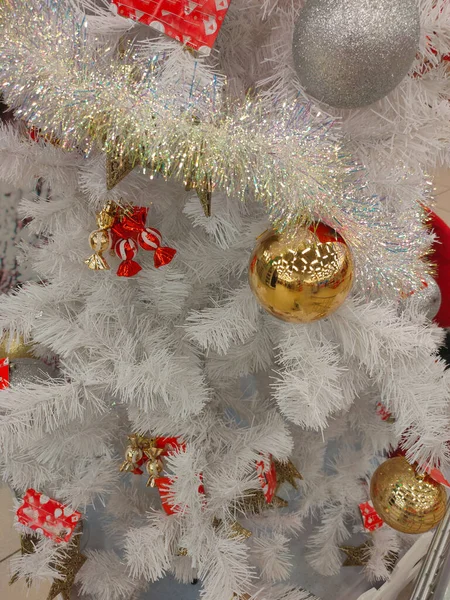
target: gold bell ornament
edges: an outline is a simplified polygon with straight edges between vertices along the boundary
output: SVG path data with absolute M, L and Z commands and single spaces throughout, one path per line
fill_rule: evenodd
M 414 534 L 423 533 L 433 528 L 444 518 L 446 511 L 447 497 L 444 486 L 437 482 L 428 475 L 420 472 L 403 457 L 396 457 L 387 460 L 378 467 L 372 476 L 370 486 L 370 495 L 375 509 L 383 521 L 394 529 L 403 533 Z
M 321 222 L 317 222 L 307 227 L 299 227 L 293 232 L 279 233 L 272 229 L 260 237 L 251 257 L 249 268 L 249 286 L 263 308 L 272 315 L 282 320 L 293 323 L 307 323 L 327 317 L 343 304 L 351 289 L 354 275 L 352 255 L 344 239 L 335 230 Z

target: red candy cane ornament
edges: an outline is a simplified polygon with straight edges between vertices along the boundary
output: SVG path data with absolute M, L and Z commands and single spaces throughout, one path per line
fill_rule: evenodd
M 127 239 L 119 239 L 116 243 L 114 249 L 116 254 L 122 261 L 118 268 L 117 273 L 118 276 L 127 277 L 131 277 L 137 274 L 142 268 L 138 263 L 133 260 L 138 251 L 138 247 L 136 243 L 133 239 L 129 238 Z
M 154 266 L 157 268 L 169 264 L 172 260 L 176 253 L 176 249 L 161 246 L 162 242 L 162 237 L 160 232 L 154 228 L 147 227 L 139 233 L 138 240 L 139 245 L 145 250 L 150 251 L 154 251 Z

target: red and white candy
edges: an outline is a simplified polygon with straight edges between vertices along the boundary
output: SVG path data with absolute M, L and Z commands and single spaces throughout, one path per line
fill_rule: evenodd
M 154 251 L 154 266 L 157 268 L 169 264 L 172 260 L 176 253 L 175 249 L 168 247 L 162 247 L 162 237 L 160 231 L 154 228 L 147 227 L 139 233 L 138 240 L 139 245 L 145 250 L 150 251 Z
M 136 243 L 133 239 L 130 238 L 126 239 L 119 239 L 116 243 L 114 249 L 116 254 L 122 261 L 118 268 L 117 273 L 118 276 L 130 277 L 136 275 L 142 268 L 138 263 L 133 260 L 138 252 L 138 247 Z

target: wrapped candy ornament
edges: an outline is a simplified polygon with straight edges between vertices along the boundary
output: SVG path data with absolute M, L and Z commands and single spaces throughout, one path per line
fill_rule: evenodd
M 123 208 L 112 202 L 108 202 L 102 211 L 97 214 L 97 221 L 98 229 L 90 234 L 89 242 L 94 252 L 85 262 L 91 270 L 104 270 L 110 268 L 103 256 L 104 252 L 112 249 L 115 254 L 122 261 L 117 270 L 117 275 L 123 277 L 131 277 L 137 274 L 142 268 L 134 259 L 138 253 L 139 247 L 144 250 L 154 252 L 154 267 L 159 268 L 170 263 L 176 254 L 176 249 L 162 246 L 162 235 L 157 229 L 145 226 L 148 213 L 148 207 L 131 207 Z

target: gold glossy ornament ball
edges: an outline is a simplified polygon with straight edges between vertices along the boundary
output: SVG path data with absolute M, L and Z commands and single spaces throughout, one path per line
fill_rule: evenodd
M 420 473 L 403 457 L 396 457 L 387 460 L 378 467 L 371 479 L 370 494 L 375 509 L 383 521 L 396 530 L 403 533 L 414 534 L 424 533 L 437 525 L 443 518 L 446 512 L 447 497 L 444 487 L 425 474 Z
M 249 285 L 262 307 L 272 315 L 282 320 L 293 323 L 306 323 L 325 318 L 342 305 L 349 293 L 353 284 L 354 269 L 351 253 L 343 238 L 333 229 L 319 222 L 306 227 L 298 228 L 295 233 L 283 234 L 271 230 L 260 237 L 251 257 L 249 268 Z

